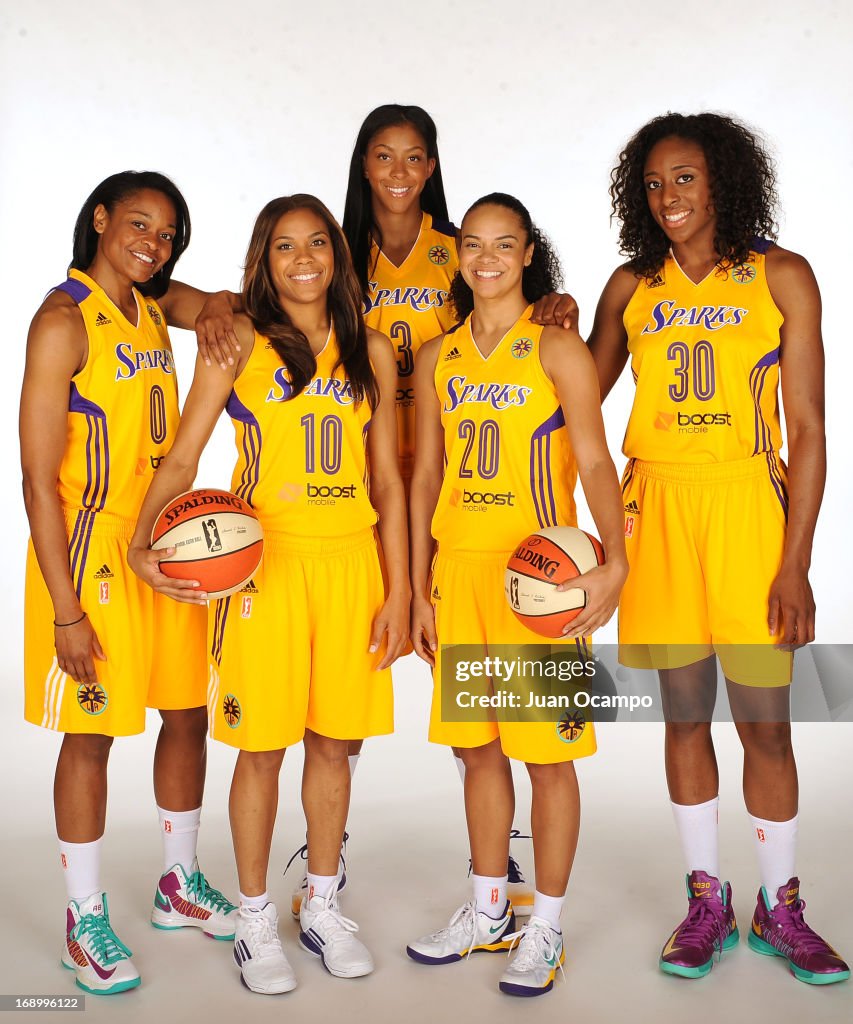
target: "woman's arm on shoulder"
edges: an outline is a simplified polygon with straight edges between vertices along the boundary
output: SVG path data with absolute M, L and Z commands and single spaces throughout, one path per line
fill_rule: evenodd
M 637 277 L 628 267 L 622 266 L 613 273 L 605 286 L 597 306 L 592 330 L 587 343 L 593 358 L 598 376 L 602 403 L 618 379 L 628 359 L 627 336 L 623 321 L 624 312 L 637 286 Z
M 34 550 L 53 605 L 55 623 L 73 623 L 54 629 L 58 666 L 80 683 L 96 683 L 94 658 L 104 658 L 100 644 L 80 605 L 70 571 L 65 520 L 57 491 L 58 478 L 67 443 L 69 392 L 72 379 L 84 365 L 88 356 L 88 342 L 83 319 L 74 302 L 63 293 L 54 292 L 45 301 L 33 320 L 29 332 L 19 420 L 23 490 Z
M 240 344 L 234 328 L 234 314 L 242 312 L 242 298 L 239 294 L 223 290 L 213 293 L 206 292 L 179 281 L 171 281 L 168 290 L 158 301 L 166 317 L 168 323 L 180 329 L 195 330 L 200 354 L 206 363 L 216 362 L 224 371 L 226 365 L 233 365 L 236 355 L 240 350 Z
M 775 633 L 781 622 L 783 632 L 780 645 L 792 649 L 812 641 L 815 636 L 815 604 L 808 578 L 814 533 L 822 499 L 826 474 L 825 418 L 824 413 L 824 355 L 821 328 L 821 297 L 814 274 L 808 262 L 802 256 L 774 245 L 766 254 L 766 274 L 771 294 L 784 319 L 780 332 L 780 370 L 788 449 L 789 514 L 782 565 L 770 591 L 768 621 L 769 630 Z

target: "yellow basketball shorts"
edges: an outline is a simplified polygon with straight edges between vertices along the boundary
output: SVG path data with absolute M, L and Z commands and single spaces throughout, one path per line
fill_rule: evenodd
M 372 529 L 336 538 L 300 538 L 267 531 L 262 564 L 244 590 L 212 605 L 209 632 L 210 655 L 209 716 L 213 738 L 246 751 L 277 750 L 300 742 L 307 728 L 326 737 L 348 740 L 393 732 L 393 694 L 390 669 L 376 671 L 385 647 L 372 654 L 368 651 L 373 623 L 385 600 L 377 548 Z
M 122 736 L 144 732 L 146 706 L 164 710 L 179 710 L 206 705 L 206 609 L 181 603 L 155 593 L 132 572 L 127 563 L 127 550 L 135 523 L 100 513 L 71 510 L 66 512 L 71 572 L 82 606 L 106 655 L 106 661 L 95 660 L 97 686 L 81 685 L 58 668 L 54 647 L 53 606 L 30 540 L 27 554 L 25 592 L 25 720 L 61 732 Z
M 769 589 L 781 565 L 786 529 L 787 499 L 785 466 L 773 452 L 734 462 L 693 465 L 629 461 L 623 476 L 626 544 L 630 568 L 619 606 L 620 662 L 636 668 L 676 668 L 691 664 L 717 651 L 725 677 L 741 685 L 774 687 L 790 684 L 793 663 L 792 654 L 774 649 L 780 635 L 770 635 L 767 622 Z
M 499 738 L 502 750 L 508 757 L 529 763 L 548 764 L 574 760 L 596 752 L 594 725 L 582 716 L 573 716 L 572 728 L 564 728 L 561 711 L 554 711 L 550 721 L 519 721 L 495 720 L 494 714 L 484 721 L 448 721 L 442 716 L 442 645 L 464 645 L 482 649 L 485 658 L 491 645 L 535 645 L 538 651 L 577 648 L 576 640 L 556 641 L 536 635 L 520 622 L 511 611 L 504 593 L 504 572 L 511 553 L 439 551 L 435 560 L 430 586 L 438 639 L 429 732 L 429 741 L 462 748 L 478 747 Z M 448 681 L 446 686 L 459 689 L 456 680 Z M 500 689 L 492 680 L 492 690 Z

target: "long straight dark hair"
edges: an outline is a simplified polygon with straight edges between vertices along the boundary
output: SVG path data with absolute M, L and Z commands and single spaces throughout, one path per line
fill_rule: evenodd
M 146 189 L 157 191 L 165 195 L 174 204 L 176 215 L 176 227 L 170 258 L 148 281 L 139 283 L 137 287 L 142 294 L 158 299 L 166 292 L 176 263 L 189 244 L 191 231 L 190 217 L 186 201 L 174 182 L 161 173 L 150 171 L 132 171 L 128 170 L 114 174 L 103 180 L 88 197 L 79 213 L 74 227 L 72 260 L 69 267 L 85 272 L 90 267 L 96 256 L 100 236 L 94 229 L 93 217 L 96 206 L 103 205 L 111 215 L 117 204 Z
M 411 124 L 422 137 L 429 159 L 435 159 L 435 167 L 419 198 L 421 209 L 438 220 L 447 221 L 448 215 L 437 143 L 437 129 L 431 116 L 421 107 L 414 105 L 387 104 L 376 108 L 366 117 L 358 132 L 350 164 L 343 222 L 343 231 L 351 250 L 354 268 L 364 294 L 367 294 L 369 278 L 372 269 L 369 265 L 371 240 L 381 249 L 382 243 L 381 233 L 374 219 L 371 188 L 364 172 L 364 159 L 370 142 L 377 133 L 385 128 Z
M 246 258 L 242 290 L 244 308 L 258 333 L 265 336 L 288 369 L 291 381 L 291 398 L 301 393 L 316 374 L 316 358 L 304 333 L 294 326 L 281 304 L 269 270 L 269 249 L 276 225 L 283 215 L 301 209 L 312 211 L 323 221 L 331 240 L 334 258 L 334 271 L 327 295 L 327 302 L 339 349 L 338 366 L 343 365 L 357 402 L 367 398 L 372 410 L 378 405 L 378 388 L 368 355 L 367 334 L 362 315 L 362 293 L 353 269 L 348 247 L 340 227 L 324 204 L 311 194 L 297 194 L 272 200 L 260 212 L 254 226 Z

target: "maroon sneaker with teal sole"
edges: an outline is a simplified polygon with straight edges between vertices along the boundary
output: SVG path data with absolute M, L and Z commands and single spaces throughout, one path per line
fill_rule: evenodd
M 833 948 L 804 922 L 805 902 L 799 898 L 800 879 L 793 877 L 776 892 L 776 905 L 772 907 L 765 886 L 760 889 L 748 941 L 750 948 L 763 955 L 782 957 L 787 960 L 791 973 L 799 980 L 811 985 L 827 985 L 850 979 L 850 968 Z
M 731 885 L 727 882 L 721 886 L 718 879 L 697 869 L 686 877 L 688 897 L 688 914 L 671 935 L 660 954 L 659 968 L 666 973 L 688 978 L 698 978 L 707 975 L 711 970 L 715 953 L 720 954 L 738 944 L 739 936 L 734 913 L 731 907 Z

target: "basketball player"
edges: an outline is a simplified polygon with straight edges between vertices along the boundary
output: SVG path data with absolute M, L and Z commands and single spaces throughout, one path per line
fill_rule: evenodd
M 239 750 L 229 806 L 241 893 L 234 953 L 245 986 L 269 994 L 289 991 L 297 983 L 277 936 L 277 911 L 267 892 L 267 868 L 277 806 L 279 771 L 286 748 L 304 740 L 303 804 L 308 824 L 308 887 L 300 909 L 300 943 L 338 977 L 358 977 L 374 970 L 370 953 L 355 936 L 357 926 L 339 913 L 337 868 L 350 794 L 347 740 L 392 732 L 393 714 L 390 666 L 406 641 L 410 600 L 404 491 L 396 458 L 395 364 L 388 338 L 366 328 L 361 315 L 361 294 L 343 234 L 327 209 L 311 195 L 273 199 L 257 218 L 247 256 L 242 301 L 246 313 L 234 321 L 241 352 L 226 373 L 199 358 L 178 435 L 144 502 L 132 546 L 131 565 L 156 590 L 185 601 L 204 601 L 204 592 L 163 576 L 146 542 L 157 513 L 168 500 L 193 485 L 198 459 L 221 411 L 226 408 L 234 421 L 239 455 L 232 488 L 255 508 L 265 531 L 265 553 L 249 597 L 219 600 L 212 623 L 212 736 Z M 377 521 L 389 578 L 386 600 L 373 528 Z
M 792 650 L 814 640 L 815 606 L 807 575 L 825 475 L 822 351 L 819 290 L 808 262 L 774 243 L 775 176 L 758 137 L 732 118 L 706 113 L 689 116 L 670 114 L 653 119 L 629 141 L 613 174 L 611 192 L 626 264 L 613 273 L 600 300 L 590 343 L 605 397 L 631 355 L 636 392 L 623 449 L 629 460 L 623 479 L 626 541 L 631 570 L 619 607 L 620 658 L 626 665 L 659 668 L 666 727 L 666 770 L 673 810 L 687 865 L 688 914 L 664 945 L 659 966 L 665 972 L 695 979 L 710 972 L 715 955 L 739 942 L 729 883 L 722 883 L 718 859 L 718 775 L 710 724 L 716 693 L 716 658 L 718 654 L 744 756 L 744 795 L 758 855 L 761 885 L 747 942 L 756 952 L 784 957 L 796 979 L 822 985 L 849 978 L 848 965 L 805 923 L 795 868 L 798 785 L 788 719 Z M 780 379 L 786 415 L 790 465 L 787 471 L 779 455 L 782 444 L 777 393 Z
M 135 988 L 141 980 L 128 949 L 113 932 L 99 871 L 105 823 L 108 755 L 114 738 L 144 730 L 146 705 L 160 709 L 162 723 L 154 761 L 154 784 L 164 848 L 164 871 L 155 894 L 152 922 L 159 928 L 197 927 L 217 938 L 233 938 L 236 908 L 206 882 L 195 857 L 205 771 L 206 717 L 205 615 L 199 609 L 179 607 L 153 594 L 127 570 L 127 545 L 148 483 L 173 438 L 178 423 L 178 397 L 166 321 L 190 324 L 201 303 L 186 286 L 176 287 L 171 302 L 158 302 L 191 235 L 185 199 L 170 180 L 154 172 L 125 172 L 108 177 L 90 195 L 77 218 L 69 278 L 52 291 L 35 315 L 29 334 L 20 419 L 24 495 L 32 536 L 28 550 L 25 599 L 25 716 L 29 722 L 65 733 L 56 769 L 54 796 L 57 832 L 68 897 L 63 965 L 75 971 L 78 986 L 96 995 Z
M 465 765 L 465 799 L 473 866 L 473 897 L 452 916 L 448 926 L 409 945 L 408 954 L 421 963 L 441 964 L 459 960 L 472 951 L 519 948 L 499 983 L 502 992 L 531 997 L 549 991 L 563 954 L 560 916 L 579 829 L 579 797 L 573 761 L 596 751 L 592 723 L 561 730 L 559 722 L 488 721 L 459 723 L 442 720 L 443 674 L 438 644 L 531 644 L 538 638 L 514 618 L 503 594 L 503 576 L 507 560 L 519 541 L 541 525 L 575 525 L 574 484 L 578 470 L 607 555 L 607 562 L 578 579 L 588 595 L 587 608 L 567 630 L 580 642 L 614 612 L 626 571 L 618 482 L 605 442 L 593 363 L 578 333 L 531 322 L 532 302 L 554 289 L 560 266 L 547 240 L 532 225 L 528 211 L 514 198 L 497 192 L 475 202 L 462 221 L 459 270 L 450 294 L 462 323 L 423 346 L 416 360 L 417 433 L 410 505 L 413 591 L 412 640 L 416 653 L 433 666 L 435 685 L 429 734 L 432 741 L 457 746 Z M 519 934 L 506 892 L 508 835 L 515 805 L 508 757 L 525 762 L 533 785 L 532 822 L 536 878 L 532 916 Z M 464 495 L 482 491 L 482 502 Z

